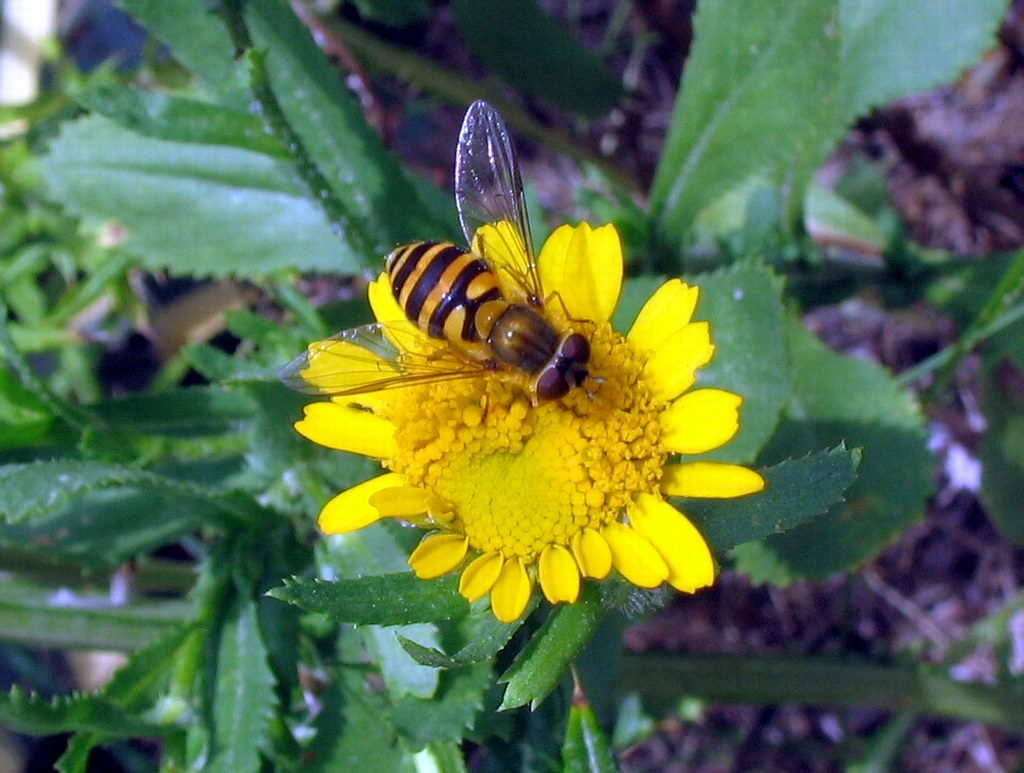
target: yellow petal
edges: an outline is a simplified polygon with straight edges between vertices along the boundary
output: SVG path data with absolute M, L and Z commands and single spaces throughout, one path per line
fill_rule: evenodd
M 639 587 L 648 588 L 655 588 L 669 577 L 669 567 L 660 554 L 649 541 L 632 529 L 618 522 L 612 522 L 603 527 L 602 534 L 610 547 L 614 566 L 627 581 Z
M 493 224 L 486 224 L 477 229 L 472 242 L 472 249 L 475 254 L 483 256 L 495 271 L 503 292 L 507 298 L 516 302 L 533 302 L 534 299 L 527 297 L 527 292 L 534 289 L 526 284 L 529 262 L 526 251 L 526 246 L 518 232 L 511 222 L 503 220 Z
M 669 337 L 690 323 L 699 297 L 699 288 L 689 286 L 677 278 L 663 284 L 648 300 L 640 311 L 627 337 L 630 343 L 640 350 L 655 351 L 661 347 Z
M 493 586 L 497 580 L 503 565 L 503 559 L 500 553 L 496 551 L 492 551 L 476 558 L 464 569 L 461 575 L 459 585 L 459 593 L 471 602 L 475 601 L 485 595 Z
M 369 498 L 370 505 L 377 508 L 382 517 L 403 517 L 420 515 L 427 512 L 427 502 L 430 495 L 426 490 L 411 486 L 399 486 L 378 491 Z
M 758 472 L 742 466 L 723 463 L 702 461 L 665 465 L 660 487 L 663 493 L 673 496 L 700 498 L 735 498 L 758 492 L 764 489 L 765 481 Z
M 394 297 L 387 273 L 382 273 L 379 278 L 368 285 L 368 298 L 377 322 L 386 323 L 384 334 L 391 344 L 401 351 L 410 351 L 422 353 L 433 351 L 436 347 L 432 346 L 428 336 L 414 323 L 410 321 Z
M 574 603 L 578 598 L 580 587 L 580 571 L 571 553 L 562 545 L 550 544 L 542 551 L 539 561 L 539 578 L 541 587 L 547 600 L 553 604 L 561 602 Z
M 306 438 L 326 447 L 376 458 L 386 458 L 397 454 L 397 445 L 394 437 L 395 427 L 391 422 L 370 412 L 352 406 L 327 401 L 308 404 L 304 409 L 304 418 L 295 423 L 294 428 Z
M 497 580 L 492 588 L 490 597 L 492 613 L 500 622 L 507 623 L 513 622 L 521 616 L 529 601 L 532 593 L 532 582 L 520 558 L 515 557 L 506 561 Z
M 668 583 L 680 591 L 690 593 L 713 584 L 715 573 L 714 559 L 705 540 L 689 519 L 670 505 L 657 497 L 649 494 L 639 494 L 629 508 L 630 523 L 636 531 L 648 539 L 664 559 L 669 568 Z
M 377 521 L 381 517 L 379 511 L 369 503 L 369 499 L 377 492 L 387 488 L 404 485 L 404 477 L 395 473 L 387 473 L 350 488 L 331 499 L 322 509 L 318 518 L 318 527 L 327 534 L 339 534 L 354 531 Z
M 711 360 L 715 348 L 710 341 L 710 329 L 707 322 L 692 323 L 670 335 L 658 349 L 654 351 L 644 368 L 643 374 L 651 388 L 655 399 L 665 401 L 672 400 L 694 383 L 694 371 Z
M 369 283 L 367 290 L 371 308 L 378 322 L 391 322 L 408 319 L 394 297 L 391 287 L 390 280 L 386 272 L 382 272 L 377 279 Z
M 623 261 L 621 242 L 617 231 L 611 224 L 594 229 L 585 222 L 576 227 L 565 225 L 558 228 L 545 243 L 538 257 L 538 267 L 544 292 L 557 294 L 571 318 L 590 320 L 601 323 L 609 320 L 617 304 L 622 285 Z M 549 303 L 557 305 L 560 300 L 552 299 Z
M 600 533 L 590 528 L 585 528 L 574 534 L 571 543 L 572 553 L 583 576 L 601 580 L 606 577 L 612 568 L 612 558 L 611 551 L 607 543 Z
M 672 452 L 686 454 L 698 454 L 720 447 L 732 438 L 739 429 L 739 407 L 743 401 L 739 395 L 719 389 L 700 389 L 684 394 L 674 401 L 659 417 L 662 431 L 660 441 Z
M 408 558 L 409 565 L 419 579 L 432 579 L 443 575 L 453 570 L 462 562 L 466 555 L 468 547 L 468 539 L 462 535 L 454 534 L 433 534 L 425 537 L 413 551 Z

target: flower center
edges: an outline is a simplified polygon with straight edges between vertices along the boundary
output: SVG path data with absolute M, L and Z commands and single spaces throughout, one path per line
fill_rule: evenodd
M 585 527 L 596 529 L 619 518 L 630 498 L 641 492 L 656 493 L 668 453 L 659 442 L 659 413 L 663 406 L 654 402 L 641 376 L 643 360 L 624 339 L 606 324 L 597 327 L 591 337 L 590 379 L 562 399 L 532 405 L 524 389 L 525 378 L 510 374 L 437 383 L 400 390 L 377 411 L 395 423 L 398 453 L 384 463 L 412 484 L 437 494 L 452 508 L 453 518 L 444 527 L 467 536 L 471 547 L 480 552 L 499 551 L 506 557 L 517 556 L 531 564 L 547 544 L 569 545 L 574 534 Z

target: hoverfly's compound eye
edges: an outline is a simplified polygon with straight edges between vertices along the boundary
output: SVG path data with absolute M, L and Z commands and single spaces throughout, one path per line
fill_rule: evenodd
M 543 400 L 555 400 L 564 396 L 570 391 L 570 386 L 566 379 L 565 375 L 556 364 L 552 363 L 545 368 L 536 379 L 535 386 L 537 397 Z
M 560 356 L 566 361 L 570 363 L 580 363 L 584 364 L 589 360 L 590 352 L 590 347 L 589 343 L 585 337 L 578 333 L 572 333 L 564 339 L 560 347 Z

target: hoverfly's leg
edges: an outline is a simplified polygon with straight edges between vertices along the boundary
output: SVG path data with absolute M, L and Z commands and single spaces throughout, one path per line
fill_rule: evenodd
M 578 323 L 595 324 L 593 320 L 572 317 L 561 295 L 558 291 L 552 291 L 545 299 L 545 305 L 549 304 L 552 300 L 557 300 L 562 312 L 563 317 L 570 322 Z

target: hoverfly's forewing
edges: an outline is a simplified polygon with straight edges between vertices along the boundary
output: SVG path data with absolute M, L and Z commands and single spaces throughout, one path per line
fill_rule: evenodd
M 515 299 L 539 305 L 543 299 L 527 215 L 521 177 L 512 143 L 506 125 L 496 110 L 486 102 L 478 100 L 469 107 L 460 131 L 455 160 L 455 197 L 461 223 L 468 245 L 497 271 L 505 286 L 517 289 L 524 297 Z
M 311 343 L 303 354 L 297 357 L 282 370 L 280 378 L 287 386 L 303 393 L 326 396 L 358 394 L 413 385 L 482 375 L 487 367 L 461 355 L 442 340 L 427 338 L 403 321 L 394 323 L 375 323 L 340 332 L 331 338 Z

